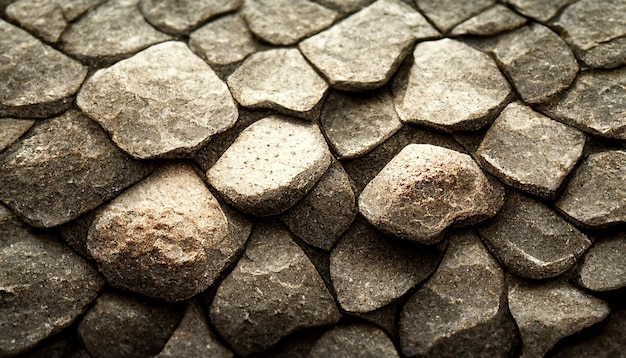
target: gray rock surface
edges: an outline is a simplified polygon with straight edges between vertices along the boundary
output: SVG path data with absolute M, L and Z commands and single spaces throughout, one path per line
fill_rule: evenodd
M 104 282 L 101 276 L 86 262 L 68 248 L 49 235 L 32 233 L 4 206 L 0 205 L 0 291 L 1 295 L 0 316 L 0 357 L 13 356 L 34 347 L 37 343 L 69 326 L 87 307 L 97 295 Z
M 0 151 L 4 150 L 16 141 L 35 124 L 35 120 L 16 119 L 8 118 L 0 118 Z
M 550 1 L 538 0 L 504 0 L 503 2 L 510 4 L 519 12 L 524 15 L 543 23 L 554 17 L 558 12 L 569 4 L 577 1 L 575 0 L 554 0 Z
M 360 91 L 380 87 L 388 81 L 408 53 L 416 40 L 439 37 L 439 33 L 415 10 L 399 0 L 379 0 L 327 30 L 301 42 L 298 47 L 307 58 L 328 80 L 332 87 L 339 89 Z
M 152 167 L 134 160 L 116 148 L 98 125 L 79 112 L 72 109 L 61 116 L 43 121 L 30 131 L 29 134 L 0 154 L 0 200 L 17 213 L 25 222 L 38 227 L 53 227 L 72 220 L 112 198 L 124 189 L 147 175 Z
M 592 244 L 586 236 L 541 202 L 516 192 L 508 192 L 505 199 L 505 204 L 494 219 L 478 230 L 490 250 L 511 273 L 533 279 L 543 279 L 560 275 L 571 267 Z
M 367 6 L 376 0 L 313 0 L 320 4 L 329 8 L 334 9 L 342 13 L 351 13 L 359 10 Z
M 3 55 L 0 59 L 0 76 L 3 80 L 3 85 L 0 94 L 0 117 L 10 116 L 24 118 L 44 118 L 61 113 L 70 107 L 72 101 L 71 96 L 77 92 L 87 73 L 87 68 L 80 63 L 44 44 L 23 30 L 0 19 L 0 51 Z
M 526 281 L 507 276 L 509 309 L 518 326 L 522 341 L 521 358 L 537 358 L 542 357 L 562 338 L 568 336 L 603 320 L 611 310 L 606 303 L 594 297 L 589 295 L 569 284 L 557 280 L 538 283 Z
M 410 289 L 426 279 L 436 270 L 442 255 L 440 251 L 435 248 L 419 246 L 399 239 L 384 236 L 370 225 L 362 218 L 358 218 L 352 226 L 342 237 L 331 253 L 330 258 L 330 272 L 333 285 L 337 295 L 337 299 L 343 310 L 351 312 L 370 312 L 385 306 L 406 293 Z
M 603 291 L 614 290 L 626 287 L 626 233 L 622 232 L 597 240 L 582 259 L 580 265 L 577 270 L 576 277 L 578 283 L 583 287 L 593 291 Z
M 527 19 L 516 13 L 505 6 L 500 4 L 496 4 L 480 13 L 457 25 L 450 31 L 450 35 L 456 36 L 463 35 L 469 35 L 488 36 L 495 35 L 499 33 L 512 30 L 522 26 L 526 23 Z
M 370 325 L 355 324 L 344 326 L 338 326 L 325 332 L 317 341 L 310 352 L 309 357 L 314 358 L 339 358 L 343 357 L 366 358 L 390 358 L 399 357 L 398 353 L 392 342 L 382 330 Z
M 569 87 L 576 77 L 579 69 L 577 61 L 568 45 L 558 35 L 548 28 L 535 22 L 519 29 L 500 36 L 495 47 L 492 52 L 500 66 L 524 101 L 531 104 L 547 102 L 555 96 Z
M 265 350 L 290 333 L 303 328 L 331 324 L 341 318 L 335 303 L 314 266 L 299 246 L 293 242 L 287 230 L 275 223 L 260 223 L 253 231 L 244 255 L 230 274 L 221 284 L 210 307 L 210 315 L 211 321 L 219 332 L 238 354 L 244 355 Z
M 446 33 L 456 25 L 477 14 L 495 4 L 496 0 L 415 0 L 416 4 L 424 13 L 442 32 Z
M 468 356 L 475 357 L 510 357 L 517 346 L 517 332 L 506 307 L 506 286 L 504 274 L 495 260 L 491 257 L 474 232 L 470 231 L 459 231 L 451 235 L 448 247 L 440 266 L 435 273 L 408 301 L 400 315 L 399 334 L 403 353 L 407 356 L 450 357 Z
M 448 39 L 419 43 L 413 54 L 414 59 L 410 67 L 398 73 L 393 82 L 392 87 L 396 109 L 403 122 L 430 126 L 444 131 L 471 130 L 479 129 L 489 123 L 508 102 L 511 94 L 511 87 L 494 62 L 489 56 L 459 41 Z
M 626 152 L 614 150 L 589 155 L 576 170 L 563 193 L 556 203 L 556 207 L 574 220 L 587 227 L 604 227 L 620 223 L 626 222 L 626 193 L 623 189 L 626 185 Z
M 317 125 L 282 116 L 274 115 L 260 120 L 247 127 L 207 173 L 210 184 L 231 204 L 242 211 L 258 216 L 274 215 L 284 211 L 298 202 L 315 184 L 331 164 L 331 154 Z
M 476 152 L 476 157 L 481 166 L 507 184 L 530 193 L 547 198 L 554 199 L 557 192 L 582 155 L 586 138 L 584 134 L 573 128 L 553 120 L 538 113 L 522 103 L 517 102 L 508 105 L 490 127 Z
M 441 241 L 443 231 L 450 225 L 456 222 L 474 223 L 494 216 L 503 203 L 503 191 L 497 184 L 490 182 L 470 156 L 445 148 L 436 146 L 411 144 L 405 147 L 367 186 L 360 195 L 358 203 L 360 213 L 377 228 L 392 235 L 426 244 L 433 244 Z
M 186 33 L 199 25 L 205 21 L 220 14 L 235 10 L 241 5 L 243 0 L 222 0 L 218 1 L 212 0 L 141 0 L 139 3 L 139 9 L 148 22 L 160 30 L 168 33 L 177 34 Z

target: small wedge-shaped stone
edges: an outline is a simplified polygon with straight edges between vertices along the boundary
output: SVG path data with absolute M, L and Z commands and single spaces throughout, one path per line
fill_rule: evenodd
M 30 131 L 27 136 L 0 154 L 0 200 L 10 207 L 28 224 L 39 227 L 53 227 L 72 220 L 112 198 L 124 189 L 146 176 L 151 170 L 150 166 L 134 160 L 114 146 L 101 128 L 95 123 L 78 111 L 71 110 L 61 116 L 43 121 Z
M 510 4 L 519 12 L 524 15 L 532 18 L 540 22 L 545 22 L 553 17 L 563 8 L 569 4 L 577 0 L 553 0 L 549 1 L 541 0 L 504 0 L 503 2 Z
M 416 4 L 433 23 L 443 32 L 447 32 L 458 24 L 495 4 L 497 0 L 415 0 Z
M 221 0 L 217 1 L 213 0 L 141 0 L 139 4 L 139 8 L 146 20 L 159 29 L 165 32 L 175 34 L 180 34 L 185 33 L 207 20 L 220 14 L 235 10 L 241 5 L 242 0 Z
M 605 291 L 614 290 L 626 287 L 626 233 L 622 232 L 610 237 L 603 238 L 595 242 L 583 258 L 581 263 L 577 270 L 577 282 L 582 286 L 590 290 L 597 291 Z
M 400 315 L 399 332 L 402 350 L 405 355 L 411 357 L 457 357 L 461 356 L 474 357 L 511 357 L 517 344 L 517 332 L 506 307 L 506 287 L 504 273 L 482 244 L 476 234 L 469 230 L 452 234 L 447 250 L 439 267 L 435 273 L 407 302 Z
M 542 197 L 554 199 L 557 191 L 565 179 L 581 157 L 586 138 L 584 134 L 573 128 L 539 114 L 523 104 L 519 103 L 513 103 L 506 107 L 489 129 L 476 152 L 477 161 L 488 171 L 509 185 Z
M 433 244 L 442 240 L 442 231 L 455 222 L 474 223 L 494 216 L 503 204 L 503 192 L 501 187 L 489 181 L 476 163 L 469 155 L 441 147 L 429 145 L 410 144 L 391 160 L 367 186 L 359 196 L 359 209 L 362 215 L 377 228 L 392 235 L 426 244 Z
M 316 342 L 309 353 L 308 357 L 313 358 L 342 358 L 347 357 L 370 358 L 398 358 L 399 356 L 397 351 L 389 337 L 380 329 L 371 325 L 354 324 L 346 326 L 337 326 L 324 333 Z
M 329 81 L 334 88 L 355 91 L 373 89 L 381 86 L 389 80 L 411 48 L 414 42 L 419 39 L 439 37 L 439 33 L 417 12 L 408 5 L 399 0 L 378 0 L 373 4 L 351 16 L 327 30 L 301 42 L 299 47 L 302 52 L 320 71 Z
M 316 125 L 282 116 L 274 115 L 260 120 L 246 128 L 207 173 L 210 184 L 231 204 L 242 211 L 259 216 L 275 215 L 286 210 L 298 202 L 316 183 L 330 166 L 332 156 L 321 133 Z
M 495 218 L 479 230 L 481 236 L 490 250 L 510 272 L 520 276 L 535 279 L 543 279 L 559 275 L 571 267 L 591 245 L 589 239 L 582 233 L 552 210 L 540 202 L 515 192 L 507 192 L 505 203 Z
M 576 77 L 579 69 L 577 61 L 568 45 L 553 31 L 542 25 L 534 23 L 503 35 L 498 40 L 495 48 L 491 50 L 503 71 L 508 77 L 523 100 L 528 103 L 542 103 L 547 101 L 570 86 Z
M 226 86 L 206 63 L 192 53 L 183 42 L 167 42 L 149 48 L 128 59 L 121 61 L 110 67 L 96 72 L 84 85 L 77 98 L 77 103 L 83 111 L 103 126 L 112 136 L 113 141 L 123 150 L 135 157 L 142 159 L 173 156 L 191 153 L 209 141 L 212 135 L 223 131 L 231 127 L 237 119 L 237 107 Z
M 521 358 L 541 358 L 562 338 L 568 336 L 603 320 L 610 311 L 609 306 L 604 302 L 567 283 L 556 280 L 538 283 L 523 280 L 508 276 L 508 300 L 510 311 L 518 326 L 522 341 Z
M 525 24 L 527 20 L 522 16 L 516 13 L 503 5 L 498 4 L 490 8 L 454 27 L 449 35 L 471 35 L 488 36 L 495 35 L 499 33 L 512 30 Z
M 226 219 L 220 206 L 193 168 L 181 164 L 164 167 L 128 190 L 108 204 L 96 218 L 90 227 L 87 242 L 87 249 L 98 264 L 100 270 L 111 285 L 145 295 L 171 301 L 178 301 L 187 299 L 204 290 L 217 278 L 232 255 L 238 250 L 237 243 L 229 234 Z
M 598 228 L 626 222 L 626 172 L 626 152 L 613 150 L 589 155 L 577 169 L 560 198 L 556 203 L 557 208 L 584 226 Z
M 45 118 L 62 112 L 70 107 L 72 100 L 69 98 L 77 92 L 87 73 L 87 67 L 44 44 L 26 32 L 0 19 L 0 54 L 0 78 L 2 78 L 2 86 L 0 90 L 0 117 L 9 116 L 28 118 Z
M 414 52 L 414 60 L 409 69 L 401 72 L 395 77 L 392 87 L 395 105 L 401 120 L 408 123 L 421 124 L 447 131 L 478 129 L 489 123 L 506 104 L 511 93 L 511 87 L 494 62 L 489 56 L 459 41 L 448 39 L 419 43 Z
M 17 119 L 7 118 L 0 118 L 0 151 L 4 150 L 12 144 L 17 140 L 35 124 L 34 120 Z
M 244 356 L 254 352 L 264 351 L 282 338 L 299 329 L 335 323 L 340 317 L 336 304 L 314 266 L 299 246 L 291 239 L 288 231 L 275 223 L 262 223 L 255 227 L 244 254 L 231 274 L 222 282 L 210 307 L 210 315 L 211 321 L 218 331 L 237 353 Z

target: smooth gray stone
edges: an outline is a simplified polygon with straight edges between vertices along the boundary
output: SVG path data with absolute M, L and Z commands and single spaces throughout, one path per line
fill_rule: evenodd
M 35 124 L 35 120 L 18 119 L 6 118 L 0 118 L 0 151 L 5 149 L 15 142 Z
M 599 239 L 593 245 L 584 255 L 576 272 L 576 280 L 584 288 L 594 291 L 606 291 L 620 289 L 626 286 L 626 232 L 620 232 L 620 233 Z
M 441 32 L 446 33 L 457 25 L 471 17 L 496 4 L 496 0 L 414 0 L 416 4 L 423 12 L 435 25 Z
M 450 31 L 450 35 L 456 36 L 463 35 L 467 35 L 490 36 L 515 29 L 522 26 L 526 23 L 527 19 L 511 10 L 502 4 L 497 4 L 489 8 L 457 25 Z
M 519 12 L 524 15 L 532 18 L 540 22 L 544 23 L 555 16 L 558 12 L 569 4 L 577 1 L 575 0 L 553 0 L 549 1 L 541 0 L 504 0 L 503 2 L 511 5 Z
M 223 13 L 229 12 L 238 9 L 244 0 L 221 0 L 217 1 L 213 0 L 141 0 L 139 3 L 139 9 L 148 22 L 160 30 L 172 34 L 183 34 L 188 32 L 207 20 Z
M 395 358 L 400 357 L 392 342 L 384 332 L 374 326 L 359 324 L 353 324 L 345 326 L 337 326 L 327 331 L 320 337 L 312 348 L 309 355 L 310 358 L 341 358 L 345 357 L 364 358 Z

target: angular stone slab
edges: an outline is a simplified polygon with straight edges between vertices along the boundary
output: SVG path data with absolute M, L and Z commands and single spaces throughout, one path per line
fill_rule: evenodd
M 489 123 L 508 102 L 511 94 L 511 87 L 494 62 L 489 56 L 459 41 L 448 39 L 419 43 L 414 52 L 414 60 L 408 69 L 399 71 L 392 84 L 395 105 L 401 120 L 406 123 L 425 125 L 447 131 L 479 129 Z
M 554 199 L 558 190 L 578 161 L 582 154 L 586 138 L 584 134 L 573 128 L 539 114 L 523 104 L 517 102 L 508 105 L 490 127 L 476 152 L 476 157 L 481 166 L 507 184 L 530 193 L 547 198 Z
M 38 227 L 53 227 L 74 219 L 114 197 L 124 189 L 146 176 L 151 170 L 151 166 L 136 161 L 116 148 L 99 126 L 78 111 L 71 110 L 61 116 L 43 121 L 30 131 L 27 137 L 23 138 L 0 154 L 0 200 L 12 209 L 28 224 Z
M 410 144 L 391 160 L 367 186 L 360 195 L 358 203 L 360 213 L 377 228 L 392 235 L 424 244 L 435 244 L 441 240 L 443 231 L 450 225 L 456 222 L 474 223 L 494 216 L 503 204 L 503 190 L 497 184 L 490 182 L 470 156 L 442 147 L 427 145 Z
M 589 249 L 581 261 L 576 273 L 577 282 L 583 287 L 593 291 L 605 291 L 614 290 L 626 287 L 626 233 L 622 232 L 615 235 L 600 239 Z
M 400 0 L 379 0 L 325 31 L 301 42 L 298 47 L 307 58 L 328 80 L 332 87 L 342 90 L 359 91 L 377 88 L 385 84 L 397 69 L 404 58 L 411 50 L 413 43 L 419 39 L 439 37 L 439 33 L 415 10 Z
M 35 120 L 16 119 L 8 118 L 0 118 L 0 151 L 4 150 L 16 141 L 35 124 Z
M 519 29 L 500 36 L 494 49 L 491 50 L 500 66 L 524 101 L 531 104 L 547 102 L 555 96 L 569 87 L 576 77 L 579 69 L 577 61 L 569 46 L 555 33 L 547 27 L 536 23 L 532 23 Z
M 317 341 L 309 353 L 309 357 L 315 358 L 367 357 L 392 358 L 399 356 L 397 351 L 389 337 L 381 330 L 371 325 L 354 324 L 346 326 L 337 326 L 324 333 Z
M 463 35 L 467 35 L 490 36 L 515 29 L 524 25 L 528 21 L 524 17 L 519 15 L 505 6 L 500 4 L 496 4 L 471 18 L 457 25 L 450 31 L 450 35 L 456 36 Z
M 400 315 L 399 332 L 402 351 L 406 356 L 451 357 L 465 356 L 504 357 L 511 357 L 517 345 L 517 333 L 506 304 L 506 287 L 504 275 L 497 263 L 489 254 L 475 233 L 470 231 L 463 231 L 452 234 L 442 262 L 433 276 L 407 302 Z
M 516 192 L 507 192 L 504 205 L 496 217 L 485 226 L 480 228 L 479 232 L 489 249 L 511 273 L 533 279 L 543 279 L 560 275 L 571 267 L 591 245 L 591 241 L 582 233 L 545 205 L 540 202 Z
M 561 196 L 556 203 L 557 208 L 576 221 L 584 226 L 596 228 L 604 227 L 626 222 L 626 174 L 626 152 L 613 150 L 589 155 L 577 169 Z
M 540 22 L 544 23 L 556 15 L 558 12 L 569 4 L 574 2 L 577 0 L 553 0 L 549 1 L 541 0 L 504 0 L 503 2 L 511 5 L 519 12 L 524 15 L 532 18 Z
M 243 0 L 224 0 L 220 1 L 208 0 L 141 0 L 139 4 L 139 9 L 148 22 L 160 30 L 172 34 L 185 34 L 205 21 L 220 14 L 235 10 L 241 6 Z
M 441 31 L 445 33 L 452 29 L 454 26 L 468 19 L 495 4 L 496 0 L 447 0 L 443 1 L 439 0 L 415 0 L 416 4 L 423 12 L 437 27 Z
M 321 133 L 316 125 L 282 116 L 274 115 L 260 120 L 247 127 L 207 173 L 210 184 L 228 201 L 237 208 L 252 215 L 261 216 L 275 215 L 284 211 L 298 202 L 315 184 L 331 164 L 331 154 Z
M 542 357 L 562 338 L 568 336 L 603 320 L 610 312 L 609 306 L 604 302 L 567 283 L 559 281 L 550 281 L 538 283 L 526 281 L 509 276 L 507 280 L 508 286 L 508 299 L 510 311 L 516 322 L 522 339 L 521 358 Z
M 80 63 L 44 44 L 26 32 L 0 19 L 0 54 L 0 76 L 3 80 L 3 85 L 0 94 L 0 117 L 39 118 L 44 118 L 64 112 L 71 104 L 73 95 L 77 92 L 87 73 L 87 68 Z
M 287 230 L 275 223 L 261 223 L 255 227 L 244 255 L 234 269 L 218 288 L 215 298 L 210 308 L 210 319 L 214 326 L 237 353 L 244 356 L 254 352 L 264 351 L 282 338 L 299 329 L 335 323 L 340 317 L 335 303 L 314 266 L 299 246 L 293 242 Z
M 236 105 L 226 85 L 205 62 L 193 54 L 183 42 L 165 42 L 151 47 L 128 59 L 119 62 L 112 66 L 97 72 L 87 81 L 79 93 L 77 99 L 78 106 L 111 133 L 113 141 L 123 150 L 135 157 L 141 159 L 187 155 L 198 149 L 209 141 L 211 136 L 229 128 L 236 122 L 238 114 Z

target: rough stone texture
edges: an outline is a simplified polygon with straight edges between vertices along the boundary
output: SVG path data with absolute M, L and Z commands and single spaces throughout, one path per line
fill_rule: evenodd
M 61 36 L 60 45 L 63 51 L 81 60 L 103 64 L 110 63 L 130 56 L 154 44 L 169 40 L 169 36 L 154 29 L 144 18 L 137 7 L 140 0 L 109 0 L 73 23 Z
M 243 355 L 265 350 L 290 333 L 301 328 L 331 324 L 337 321 L 340 316 L 334 301 L 314 266 L 302 250 L 292 241 L 287 230 L 276 224 L 263 223 L 256 226 L 252 234 L 244 255 L 232 272 L 220 285 L 210 309 L 211 322 L 237 353 Z
M 398 353 L 392 342 L 382 330 L 370 325 L 354 324 L 346 326 L 338 326 L 326 332 L 320 337 L 311 350 L 309 357 L 314 358 L 340 358 L 344 357 L 363 358 L 390 358 L 399 357 Z
M 622 232 L 612 236 L 603 238 L 595 242 L 589 251 L 585 254 L 577 271 L 577 282 L 583 287 L 593 291 L 603 291 L 614 290 L 626 287 L 626 232 Z
M 332 90 L 323 106 L 320 121 L 321 126 L 332 148 L 337 154 L 339 159 L 345 159 L 363 156 L 390 137 L 401 128 L 402 124 L 394 107 L 393 100 L 387 88 L 380 91 L 358 96 Z
M 374 0 L 314 0 L 318 3 L 329 8 L 334 9 L 342 13 L 351 13 L 359 10 L 371 4 Z
M 557 208 L 584 226 L 598 228 L 626 222 L 626 174 L 626 152 L 613 150 L 589 155 L 577 169 L 556 204 Z
M 539 109 L 551 117 L 590 133 L 605 137 L 626 140 L 626 67 L 611 71 L 585 71 L 580 74 L 569 89 L 554 101 L 548 104 L 542 105 Z
M 320 31 L 331 25 L 337 18 L 339 14 L 330 9 L 308 0 L 245 0 L 242 13 L 251 31 L 261 39 L 275 45 L 292 45 L 304 38 Z
M 85 347 L 91 356 L 95 358 L 119 358 L 152 357 L 161 351 L 181 320 L 182 312 L 176 307 L 151 302 L 129 296 L 107 292 L 98 297 L 95 304 L 87 313 L 78 326 L 78 333 Z
M 293 207 L 280 216 L 280 220 L 297 236 L 310 245 L 329 251 L 343 232 L 347 230 L 357 214 L 355 197 L 347 174 L 339 162 L 333 162 L 329 168 L 309 193 Z
M 584 328 L 601 321 L 607 316 L 610 310 L 606 303 L 594 297 L 589 295 L 567 283 L 556 280 L 539 283 L 525 281 L 509 276 L 507 280 L 508 286 L 508 299 L 510 311 L 518 326 L 522 341 L 521 358 L 542 357 L 562 338 L 577 332 Z
M 496 217 L 485 226 L 479 229 L 480 234 L 491 251 L 510 272 L 520 276 L 535 279 L 543 279 L 560 275 L 572 266 L 591 245 L 589 239 L 582 233 L 549 208 L 540 202 L 515 192 L 507 192 L 504 205 Z
M 96 218 L 90 227 L 87 240 L 87 248 L 109 283 L 114 286 L 169 301 L 177 301 L 187 299 L 204 290 L 217 278 L 232 255 L 238 251 L 238 243 L 229 235 L 226 218 L 220 206 L 193 168 L 182 164 L 164 167 L 145 180 L 131 188 L 108 204 Z
M 331 164 L 331 155 L 324 139 L 316 125 L 282 116 L 274 115 L 257 121 L 245 129 L 211 169 L 207 173 L 208 181 L 231 204 L 242 211 L 258 216 L 274 215 L 284 211 L 298 202 L 315 184 Z
M 61 116 L 43 121 L 30 131 L 29 134 L 0 154 L 0 200 L 12 209 L 25 221 L 31 225 L 39 227 L 53 227 L 72 220 L 112 198 L 124 189 L 147 175 L 152 168 L 148 165 L 135 161 L 115 147 L 99 126 L 79 112 L 72 109 Z
M 492 52 L 500 66 L 524 101 L 531 104 L 546 102 L 570 86 L 576 77 L 579 68 L 575 57 L 568 45 L 555 33 L 547 27 L 536 23 L 532 23 L 519 29 L 500 36 L 495 47 Z
M 359 197 L 359 211 L 367 220 L 379 229 L 392 235 L 426 244 L 434 244 L 441 240 L 444 229 L 456 222 L 474 223 L 494 216 L 503 203 L 503 191 L 497 184 L 490 182 L 470 156 L 438 146 L 412 144 L 407 146 L 368 184 Z
M 526 19 L 503 5 L 497 4 L 492 7 L 487 9 L 480 13 L 456 26 L 450 31 L 450 35 L 456 36 L 463 35 L 469 35 L 488 36 L 495 35 L 499 33 L 512 30 L 522 26 L 526 23 Z
M 186 33 L 199 25 L 203 22 L 211 18 L 220 14 L 235 10 L 240 6 L 243 0 L 219 0 L 221 1 L 210 0 L 141 0 L 139 4 L 139 9 L 148 22 L 157 28 L 167 33 L 178 34 Z
M 412 48 L 413 43 L 419 39 L 439 37 L 439 33 L 415 10 L 399 0 L 379 0 L 325 31 L 301 42 L 299 46 L 300 50 L 327 79 L 334 88 L 345 90 L 364 90 L 377 88 L 386 83 Z
M 104 281 L 93 268 L 68 248 L 48 235 L 32 233 L 20 222 L 4 206 L 0 205 L 0 291 L 1 295 L 0 316 L 0 357 L 13 356 L 35 346 L 40 341 L 60 331 L 68 326 L 86 309 L 88 304 L 96 297 Z
M 504 0 L 503 2 L 510 4 L 519 12 L 524 15 L 532 18 L 540 22 L 545 22 L 553 17 L 563 8 L 569 4 L 574 2 L 577 0 L 553 0 L 549 1 L 541 0 Z
M 497 2 L 494 0 L 415 0 L 416 4 L 433 23 L 444 33 L 449 31 L 456 25 L 488 8 Z
M 584 134 L 573 128 L 541 115 L 522 103 L 512 103 L 506 107 L 489 129 L 476 152 L 477 161 L 488 171 L 509 185 L 542 197 L 554 199 L 558 190 L 583 153 L 586 138 Z
M 4 150 L 16 141 L 35 124 L 35 120 L 29 120 L 6 118 L 0 118 L 0 151 Z
M 70 329 L 60 333 L 44 341 L 35 348 L 27 353 L 24 357 L 33 358 L 92 358 L 83 347 L 75 333 L 75 330 Z
M 578 57 L 590 67 L 601 68 L 613 68 L 626 64 L 626 15 L 626 0 L 581 0 L 567 7 L 553 24 L 574 50 Z
M 400 315 L 400 342 L 405 356 L 452 357 L 467 356 L 476 357 L 510 357 L 514 351 L 517 344 L 516 329 L 506 307 L 506 286 L 503 272 L 481 243 L 476 234 L 468 230 L 452 234 L 448 247 L 441 264 L 433 276 L 409 300 Z
M 435 270 L 441 258 L 441 252 L 435 248 L 419 246 L 409 242 L 385 236 L 376 230 L 360 217 L 340 240 L 331 253 L 330 260 L 330 272 L 333 286 L 337 294 L 337 299 L 343 310 L 353 312 L 369 312 L 380 308 L 390 303 L 403 295 L 410 289 L 430 276 Z
M 72 101 L 70 97 L 76 93 L 83 81 L 87 73 L 87 68 L 76 61 L 59 52 L 38 40 L 26 32 L 0 19 L 0 54 L 0 76 L 3 80 L 0 92 L 0 117 L 11 116 L 23 118 L 42 118 L 61 113 L 69 107 Z
M 414 60 L 410 67 L 400 72 L 394 79 L 392 87 L 395 105 L 401 120 L 408 123 L 421 124 L 447 131 L 479 129 L 492 121 L 501 109 L 508 103 L 511 92 L 511 87 L 494 62 L 489 56 L 459 41 L 448 39 L 419 43 L 414 52 Z

